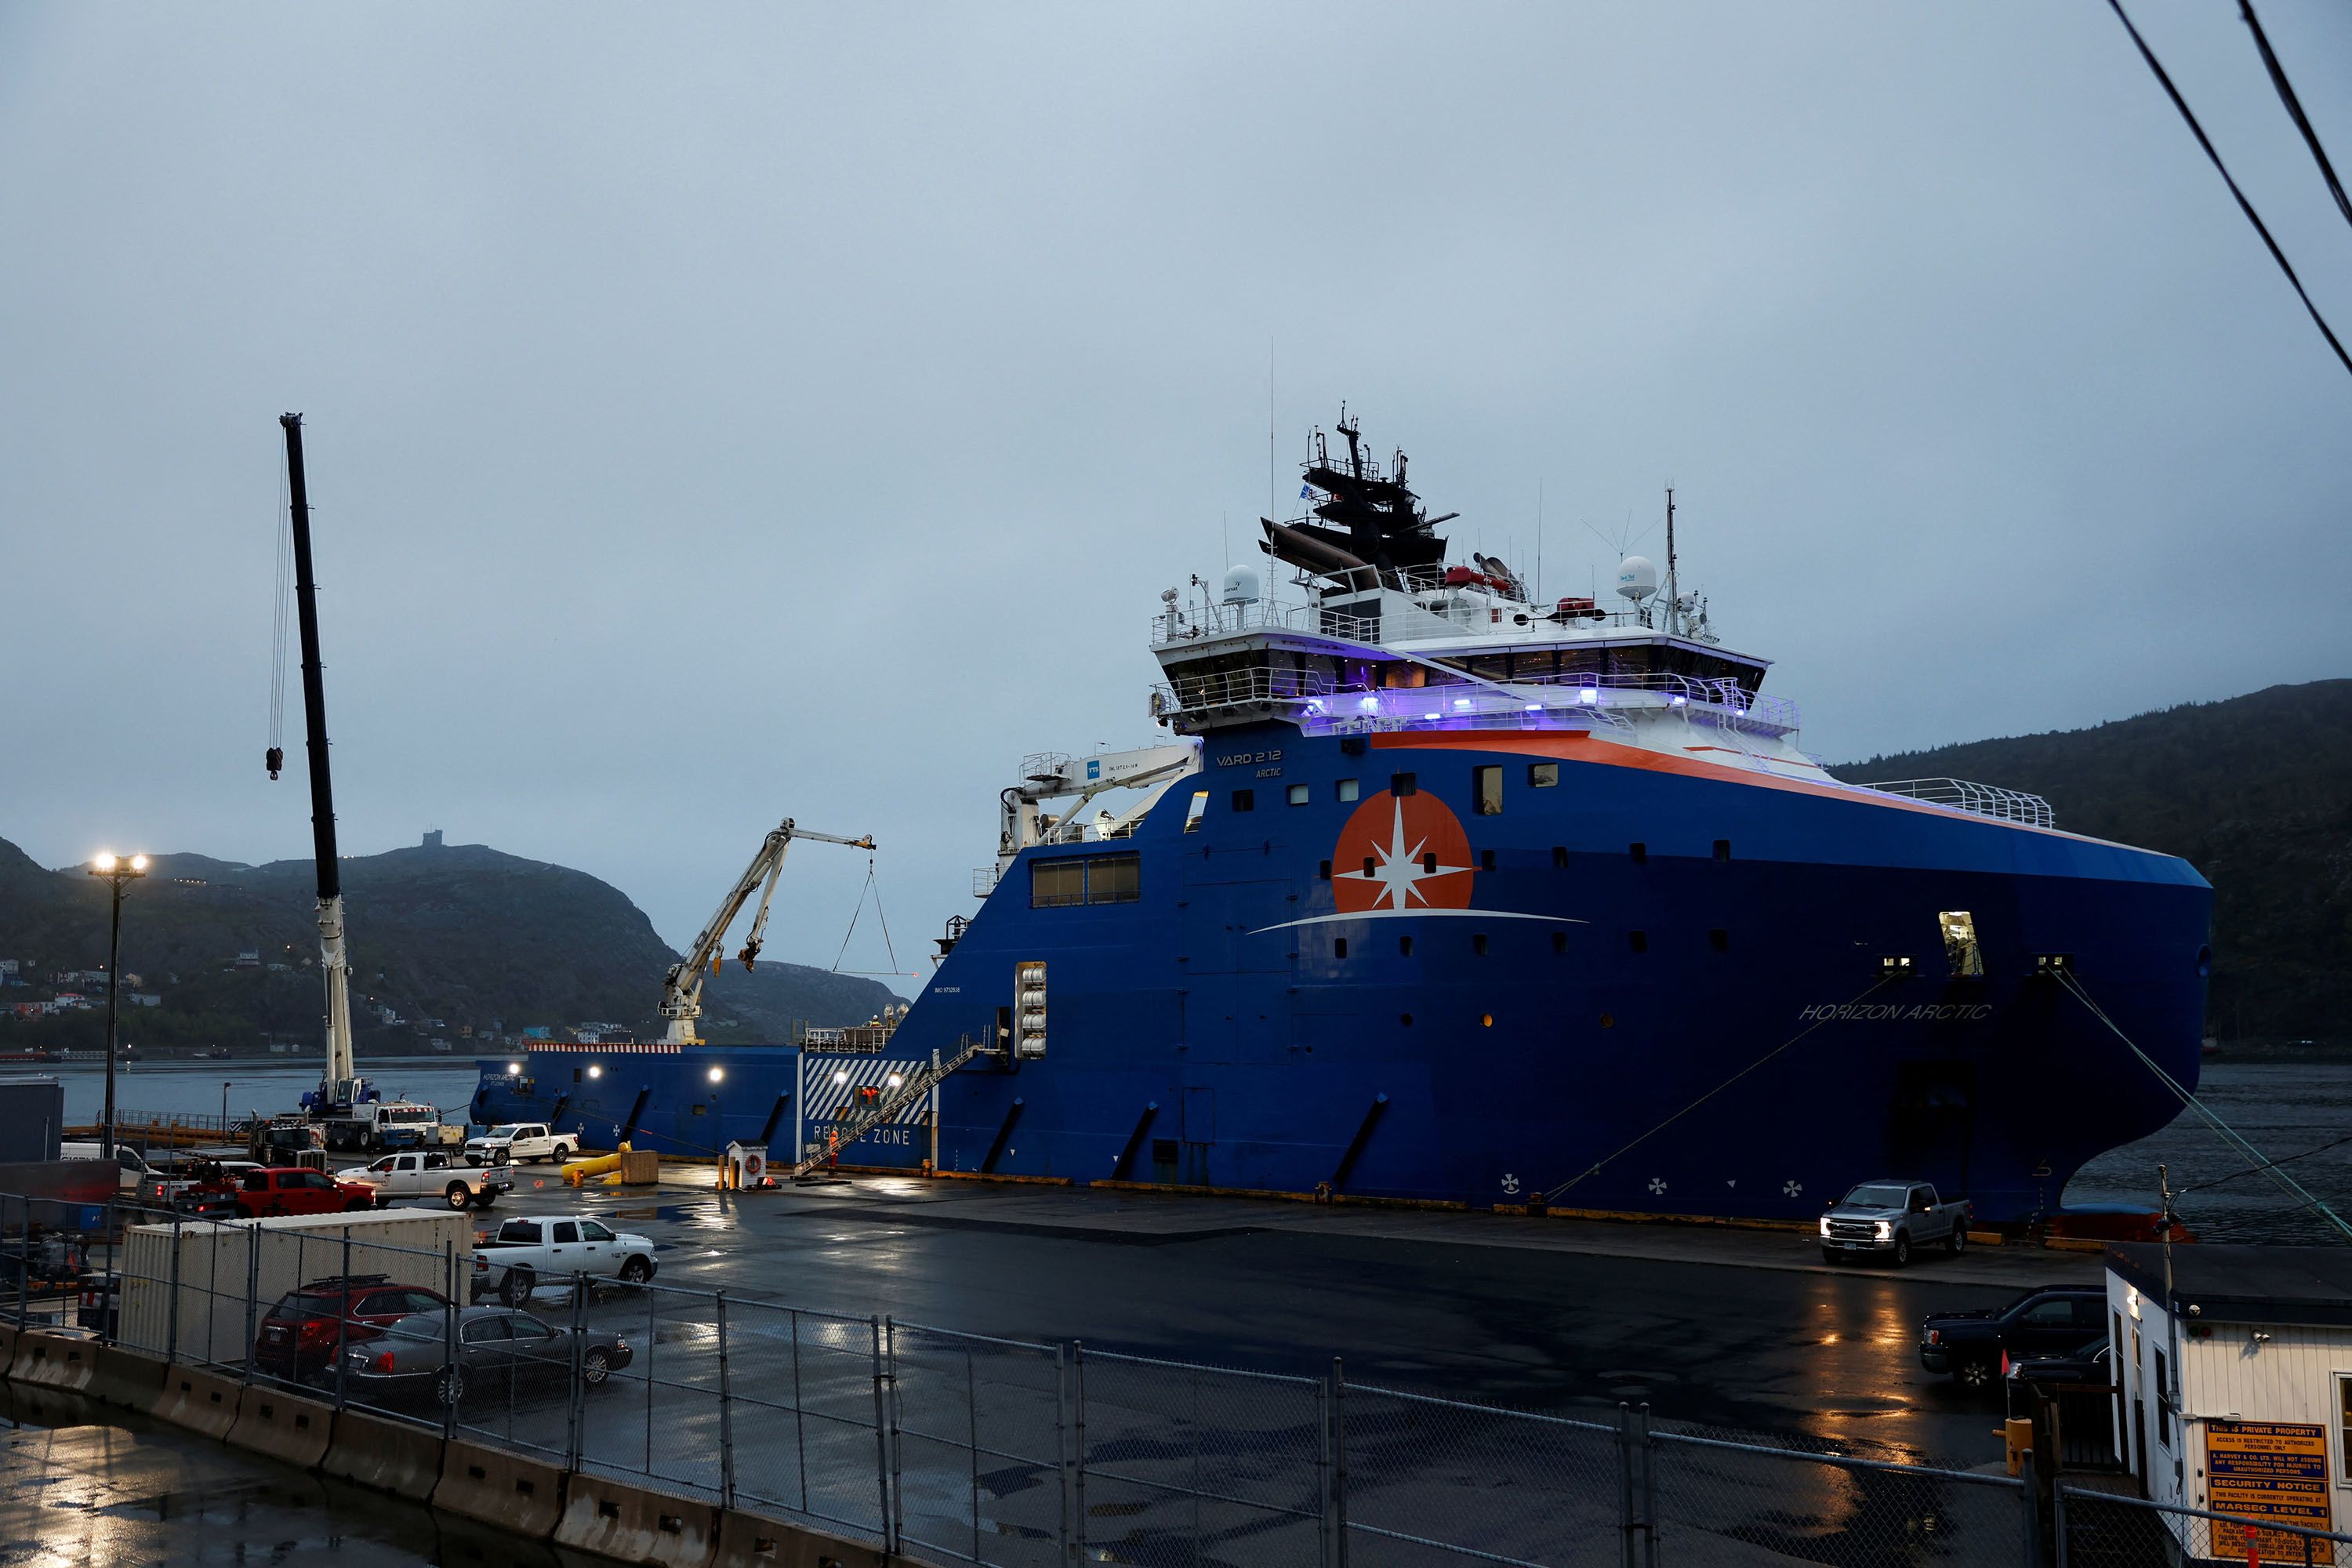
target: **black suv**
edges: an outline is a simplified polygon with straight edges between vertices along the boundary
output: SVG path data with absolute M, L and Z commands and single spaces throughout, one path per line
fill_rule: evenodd
M 1919 1342 L 1920 1363 L 1929 1372 L 1947 1373 L 1969 1387 L 1987 1387 L 1998 1379 L 2004 1355 L 2013 1360 L 2062 1355 L 2105 1331 L 2106 1296 L 2099 1286 L 2053 1286 L 2032 1290 L 1999 1310 L 1934 1314 L 1924 1320 Z
M 375 1338 L 391 1323 L 417 1313 L 446 1311 L 450 1303 L 440 1292 L 425 1288 L 396 1284 L 382 1273 L 315 1279 L 282 1298 L 263 1319 L 254 1350 L 256 1369 L 268 1375 L 300 1382 L 331 1368 L 340 1347 Z

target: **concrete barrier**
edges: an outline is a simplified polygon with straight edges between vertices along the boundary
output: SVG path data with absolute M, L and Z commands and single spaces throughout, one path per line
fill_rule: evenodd
M 552 1536 L 557 1544 L 651 1568 L 709 1568 L 719 1542 L 719 1510 L 711 1504 L 687 1501 L 604 1477 L 574 1473 L 567 1478 L 562 1512 Z
M 443 1466 L 431 1500 L 433 1507 L 498 1526 L 516 1535 L 542 1541 L 551 1536 L 562 1515 L 563 1472 L 554 1465 L 518 1457 L 470 1442 L 452 1440 L 445 1445 Z
M 718 1547 L 709 1568 L 885 1568 L 887 1560 L 878 1547 L 835 1537 L 799 1524 L 730 1509 L 720 1516 Z M 902 1554 L 897 1561 L 903 1565 L 918 1561 Z
M 226 1439 L 237 1418 L 242 1385 L 234 1380 L 191 1368 L 169 1365 L 149 1413 L 163 1420 L 217 1439 Z
M 115 1347 L 101 1347 L 98 1354 L 95 1369 L 86 1393 L 105 1403 L 138 1411 L 151 1411 L 170 1368 L 161 1360 Z
M 14 1382 L 68 1391 L 86 1390 L 96 1367 L 100 1344 L 92 1338 L 35 1331 L 21 1332 L 17 1338 L 8 1377 Z
M 244 1388 L 236 1418 L 226 1436 L 228 1444 L 305 1468 L 317 1468 L 331 1444 L 335 1413 L 331 1405 L 292 1395 L 278 1388 L 256 1384 Z
M 429 1501 L 437 1485 L 444 1461 L 443 1440 L 438 1429 L 421 1426 L 346 1408 L 336 1416 L 331 1442 L 319 1467 L 326 1475 L 393 1493 L 420 1502 Z

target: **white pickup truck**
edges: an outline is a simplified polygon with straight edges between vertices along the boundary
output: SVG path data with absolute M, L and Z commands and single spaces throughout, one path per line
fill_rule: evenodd
M 577 1137 L 554 1132 L 546 1123 L 514 1123 L 496 1125 L 480 1136 L 467 1140 L 463 1154 L 467 1164 L 483 1165 L 527 1163 L 545 1159 L 560 1165 L 578 1154 Z
M 459 1163 L 445 1151 L 415 1151 L 386 1154 L 366 1166 L 338 1173 L 338 1180 L 373 1187 L 379 1208 L 398 1198 L 432 1197 L 442 1199 L 451 1209 L 489 1208 L 515 1184 L 513 1175 L 500 1167 L 485 1168 Z
M 653 1243 L 644 1237 L 614 1232 L 600 1222 L 587 1218 L 530 1216 L 507 1219 L 493 1234 L 476 1242 L 472 1294 L 476 1300 L 494 1293 L 509 1307 L 519 1307 L 541 1284 L 563 1285 L 578 1275 L 641 1286 L 650 1280 L 657 1268 Z

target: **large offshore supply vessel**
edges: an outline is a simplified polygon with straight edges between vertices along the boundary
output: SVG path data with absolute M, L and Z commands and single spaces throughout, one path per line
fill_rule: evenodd
M 556 1119 L 584 1140 L 707 1154 L 732 1139 L 836 1152 L 840 1163 L 1267 1192 L 1679 1215 L 1809 1217 L 1852 1181 L 1885 1174 L 1933 1181 L 1997 1223 L 2054 1212 L 2082 1163 L 2167 1123 L 2198 1075 L 2211 890 L 2180 859 L 2062 831 L 2040 798 L 1953 780 L 1841 783 L 1799 747 L 1795 705 L 1762 689 L 1769 661 L 1727 646 L 1678 578 L 1670 518 L 1665 573 L 1628 557 L 1614 605 L 1571 597 L 1539 605 L 1502 560 L 1456 562 L 1408 483 L 1402 452 L 1382 468 L 1343 418 L 1344 452 L 1314 438 L 1298 521 L 1265 523 L 1264 552 L 1291 574 L 1244 567 L 1162 596 L 1150 643 L 1164 675 L 1151 703 L 1169 742 L 1135 752 L 1032 757 L 1003 798 L 1003 834 L 977 916 L 952 923 L 927 986 L 900 1019 L 773 1047 L 563 1045 L 485 1060 L 476 1120 Z

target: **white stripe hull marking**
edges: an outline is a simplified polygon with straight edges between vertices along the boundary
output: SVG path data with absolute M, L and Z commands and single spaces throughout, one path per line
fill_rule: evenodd
M 1490 920 L 1525 920 L 1572 924 L 1591 923 L 1581 919 L 1523 912 L 1473 909 L 1421 907 L 1406 909 L 1376 909 L 1305 918 L 1245 931 L 1250 935 L 1298 927 L 1397 918 L 1474 918 Z

